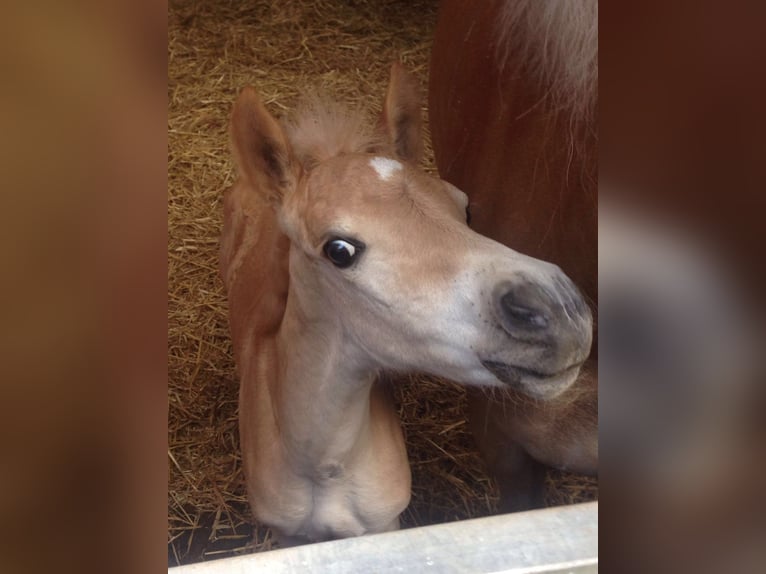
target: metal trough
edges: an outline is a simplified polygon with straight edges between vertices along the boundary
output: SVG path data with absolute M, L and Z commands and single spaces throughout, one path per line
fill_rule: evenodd
M 588 503 L 475 519 L 301 546 L 171 568 L 170 574 L 220 574 L 322 572 L 342 574 L 375 573 L 514 573 L 597 573 L 598 557 L 598 502 Z

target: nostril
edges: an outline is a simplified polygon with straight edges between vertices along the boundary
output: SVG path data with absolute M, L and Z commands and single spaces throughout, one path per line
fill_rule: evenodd
M 542 311 L 527 306 L 520 303 L 515 293 L 511 292 L 505 294 L 501 299 L 501 307 L 507 319 L 517 326 L 529 329 L 544 329 L 548 327 L 549 323 L 549 319 Z

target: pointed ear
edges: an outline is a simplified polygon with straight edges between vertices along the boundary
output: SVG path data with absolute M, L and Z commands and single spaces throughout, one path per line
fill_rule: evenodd
M 401 158 L 417 164 L 421 160 L 423 152 L 421 104 L 420 86 L 415 78 L 409 74 L 401 64 L 395 62 L 391 68 L 389 84 L 382 112 L 382 122 L 397 155 Z
M 265 108 L 253 87 L 246 87 L 240 93 L 234 105 L 230 128 L 232 150 L 241 176 L 247 179 L 264 199 L 275 205 L 280 204 L 284 194 L 297 185 L 300 168 L 294 156 L 289 142 L 281 126 Z

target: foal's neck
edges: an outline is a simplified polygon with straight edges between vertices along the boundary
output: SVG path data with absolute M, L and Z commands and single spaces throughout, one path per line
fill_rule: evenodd
M 278 337 L 280 376 L 275 394 L 278 424 L 284 445 L 294 464 L 305 466 L 307 472 L 321 472 L 324 464 L 349 464 L 370 437 L 370 392 L 376 373 L 372 365 L 359 357 L 342 338 L 342 330 L 330 314 L 322 313 L 317 316 L 301 299 L 291 286 L 285 316 Z

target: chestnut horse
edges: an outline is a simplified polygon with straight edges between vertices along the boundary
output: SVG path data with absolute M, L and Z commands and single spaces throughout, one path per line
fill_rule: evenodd
M 594 309 L 597 298 L 597 129 L 598 17 L 596 0 L 489 0 L 469 4 L 458 0 L 441 0 L 430 69 L 429 108 L 433 147 L 440 175 L 469 195 L 473 229 L 524 253 L 555 263 L 579 286 Z M 583 473 L 597 473 L 597 383 L 595 350 L 581 380 L 567 393 L 550 402 L 531 401 L 514 392 L 492 398 L 474 392 L 471 401 L 471 424 L 480 449 L 500 482 L 503 510 L 516 510 L 542 504 L 541 475 L 535 461 Z
M 376 379 L 379 372 L 424 372 L 485 387 L 513 386 L 532 396 L 545 397 L 561 393 L 574 382 L 592 344 L 592 314 L 571 281 L 555 265 L 520 254 L 471 230 L 465 223 L 466 196 L 455 187 L 418 168 L 422 151 L 418 85 L 399 66 L 394 64 L 379 128 L 368 128 L 362 115 L 333 104 L 313 102 L 282 125 L 268 113 L 253 88 L 244 88 L 235 103 L 231 123 L 232 146 L 240 177 L 225 196 L 220 269 L 227 290 L 232 341 L 240 380 L 240 438 L 248 495 L 254 516 L 283 536 L 319 540 L 395 529 L 410 497 L 410 471 L 398 417 Z

